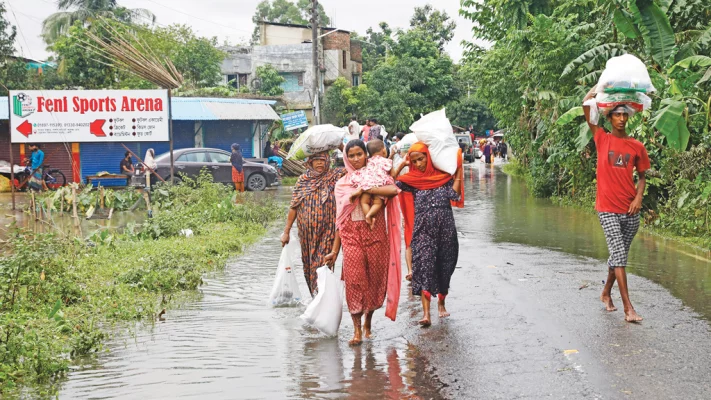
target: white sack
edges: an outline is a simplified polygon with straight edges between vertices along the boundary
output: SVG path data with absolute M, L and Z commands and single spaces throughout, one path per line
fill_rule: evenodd
M 457 169 L 458 164 L 457 155 L 460 148 L 453 132 L 451 124 L 446 116 L 445 109 L 430 113 L 424 116 L 419 120 L 412 124 L 410 130 L 414 133 L 418 140 L 423 142 L 428 146 L 433 163 L 438 170 L 454 175 Z
M 343 128 L 328 124 L 314 126 L 308 129 L 299 136 L 293 144 L 287 157 L 289 159 L 302 160 L 311 155 L 325 151 L 337 149 L 343 141 L 344 137 L 348 132 L 347 128 Z
M 337 334 L 342 317 L 343 311 L 342 309 L 344 298 L 343 292 L 344 290 L 342 281 L 326 265 L 317 269 L 317 277 L 318 293 L 309 305 L 301 317 L 304 321 L 313 326 L 323 333 L 329 336 L 333 336 Z

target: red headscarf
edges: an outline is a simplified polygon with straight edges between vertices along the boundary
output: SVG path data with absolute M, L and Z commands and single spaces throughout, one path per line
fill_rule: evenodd
M 413 165 L 411 165 L 408 173 L 398 177 L 398 180 L 420 190 L 429 190 L 438 188 L 449 182 L 454 177 L 446 172 L 439 171 L 435 168 L 430 155 L 428 147 L 422 142 L 417 142 L 411 146 L 408 152 L 408 156 L 414 152 L 423 153 L 427 159 L 427 164 L 425 171 L 421 171 Z M 408 248 L 410 246 L 414 224 L 414 198 L 412 193 L 403 191 L 400 194 L 401 209 L 404 217 L 405 233 L 405 241 Z M 451 202 L 452 206 L 460 208 L 464 208 L 464 191 L 462 187 L 460 200 Z M 462 154 L 461 149 L 458 152 L 458 169 L 462 169 Z

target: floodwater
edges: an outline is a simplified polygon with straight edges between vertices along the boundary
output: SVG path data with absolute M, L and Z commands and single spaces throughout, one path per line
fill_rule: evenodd
M 385 319 L 381 309 L 374 316 L 375 339 L 356 349 L 347 346 L 353 327 L 345 310 L 339 338 L 327 338 L 303 325 L 299 317 L 304 307 L 273 309 L 265 306 L 280 252 L 280 224 L 271 230 L 266 238 L 228 265 L 224 272 L 209 277 L 199 296 L 166 314 L 166 320 L 137 327 L 133 335 L 118 333 L 106 344 L 110 351 L 83 365 L 74 368 L 60 392 L 59 398 L 150 398 L 261 399 L 412 398 L 435 399 L 449 397 L 444 381 L 458 382 L 452 377 L 469 370 L 474 380 L 457 383 L 464 386 L 477 382 L 482 390 L 514 391 L 504 383 L 510 378 L 477 380 L 477 375 L 486 376 L 485 370 L 461 364 L 437 369 L 430 359 L 432 346 L 451 347 L 434 358 L 460 358 L 472 351 L 467 341 L 467 321 L 490 325 L 504 316 L 488 319 L 491 308 L 486 304 L 461 310 L 460 317 L 447 324 L 437 324 L 425 332 L 415 326 L 419 313 L 419 299 L 410 295 L 404 284 L 398 321 L 394 323 Z M 476 257 L 478 247 L 495 244 L 521 253 L 519 259 L 531 248 L 563 255 L 566 263 L 589 257 L 602 264 L 608 253 L 596 215 L 554 205 L 549 201 L 530 198 L 522 181 L 505 175 L 498 170 L 475 163 L 466 173 L 467 209 L 455 211 L 461 239 L 460 264 L 487 264 Z M 654 236 L 641 233 L 631 248 L 629 272 L 656 282 L 701 316 L 711 318 L 711 263 L 708 253 Z M 526 340 L 527 334 L 515 335 L 519 326 L 508 323 L 501 328 L 502 335 L 488 333 L 477 337 L 478 358 L 469 362 L 480 364 L 491 342 L 502 359 L 509 359 L 506 349 L 516 345 L 509 337 Z M 535 350 L 542 340 L 563 335 L 547 334 L 535 343 L 521 342 L 521 351 L 531 351 L 530 363 L 558 357 L 556 352 Z M 300 268 L 296 269 L 302 296 L 308 294 Z M 541 390 L 543 383 L 517 379 L 513 381 Z M 463 297 L 462 286 L 471 286 L 477 283 L 456 281 L 453 285 Z M 508 364 L 487 364 L 487 369 L 494 372 Z M 578 375 L 570 375 L 570 382 L 580 382 Z M 502 269 L 479 269 L 488 274 Z M 458 272 L 457 280 L 470 275 Z M 546 265 L 537 258 L 538 269 Z M 526 353 L 515 358 L 526 360 Z

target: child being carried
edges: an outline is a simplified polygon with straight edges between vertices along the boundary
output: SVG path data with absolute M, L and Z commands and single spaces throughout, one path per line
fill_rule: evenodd
M 352 186 L 363 191 L 373 188 L 385 186 L 394 184 L 394 180 L 391 176 L 393 161 L 387 158 L 387 151 L 385 145 L 382 140 L 370 140 L 366 145 L 369 156 L 367 166 L 354 172 L 350 182 Z M 385 200 L 382 196 L 374 196 L 368 193 L 362 192 L 360 199 L 360 203 L 367 222 L 372 228 L 374 224 L 374 218 L 382 208 Z

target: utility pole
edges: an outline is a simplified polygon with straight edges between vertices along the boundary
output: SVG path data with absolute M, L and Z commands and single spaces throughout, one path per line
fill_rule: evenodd
M 311 19 L 312 31 L 312 52 L 313 74 L 312 92 L 313 94 L 313 108 L 314 124 L 320 124 L 320 71 L 318 51 L 319 51 L 318 38 L 319 21 L 318 4 L 318 0 L 311 0 L 312 6 L 312 15 Z

